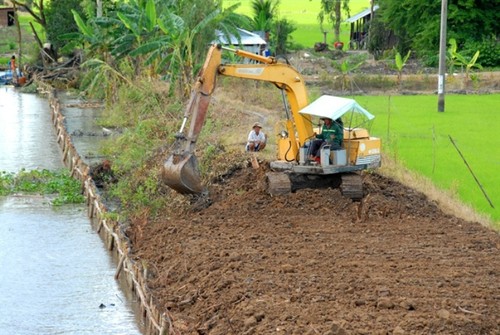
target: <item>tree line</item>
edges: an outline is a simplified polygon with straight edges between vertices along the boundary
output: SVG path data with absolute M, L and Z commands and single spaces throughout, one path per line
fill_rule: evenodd
M 292 21 L 278 17 L 280 0 L 251 0 L 252 15 L 236 14 L 239 3 L 224 8 L 221 0 L 49 0 L 14 0 L 17 6 L 25 8 L 42 27 L 45 35 L 38 38 L 51 42 L 56 54 L 70 54 L 76 49 L 84 49 L 88 74 L 86 82 L 87 87 L 112 98 L 114 90 L 102 87 L 116 83 L 132 83 L 139 76 L 153 77 L 159 76 L 171 83 L 172 91 L 185 95 L 204 58 L 207 44 L 216 39 L 216 34 L 239 36 L 237 28 L 263 31 L 275 54 L 285 54 L 291 46 L 289 36 L 296 28 Z M 440 11 L 441 1 L 417 0 L 380 0 L 371 2 L 372 11 L 375 3 L 380 6 L 378 11 L 372 12 L 373 18 L 366 27 L 369 32 L 368 50 L 377 56 L 394 47 L 403 55 L 412 49 L 412 54 L 430 65 L 436 65 L 438 58 Z M 498 66 L 500 62 L 500 50 L 498 41 L 499 21 L 498 7 L 500 0 L 449 0 L 448 17 L 448 36 L 453 39 L 463 55 L 472 55 L 481 50 L 478 62 L 485 66 Z M 338 40 L 341 22 L 349 15 L 349 0 L 321 0 L 321 10 L 318 14 L 318 22 L 323 30 L 333 29 Z

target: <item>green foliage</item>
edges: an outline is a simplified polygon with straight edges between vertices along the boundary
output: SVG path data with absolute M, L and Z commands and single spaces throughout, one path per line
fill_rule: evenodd
M 386 0 L 380 3 L 380 8 L 377 12 L 386 26 L 394 32 L 398 39 L 397 49 L 402 53 L 412 49 L 422 58 L 438 53 L 439 45 L 441 1 L 411 0 Z M 498 20 L 498 6 L 495 1 L 467 0 L 450 0 L 448 6 L 447 35 L 456 39 L 460 45 L 465 41 L 479 41 L 486 37 L 497 34 L 500 29 L 500 20 Z
M 202 153 L 199 165 L 201 175 L 207 175 L 210 171 L 212 167 L 211 164 L 215 158 L 222 154 L 224 151 L 221 147 L 221 146 L 213 144 L 208 144 L 208 145 L 204 147 Z
M 318 14 L 321 9 L 320 1 L 288 0 L 283 2 L 278 14 L 277 18 L 285 18 L 289 21 L 294 23 L 297 28 L 291 35 L 290 49 L 295 50 L 307 48 L 312 48 L 316 42 L 323 41 L 323 35 L 322 30 L 318 25 Z M 251 15 L 251 0 L 242 0 L 235 1 L 224 1 L 224 5 L 235 3 L 241 4 L 237 10 L 238 13 Z M 349 44 L 350 37 L 349 32 L 350 24 L 342 21 L 340 29 L 340 39 L 345 45 Z M 367 8 L 368 1 L 349 1 L 350 13 L 356 13 Z M 335 42 L 333 34 L 330 34 L 330 28 L 324 30 L 329 32 L 328 38 L 330 43 Z
M 496 34 L 500 31 L 500 20 L 498 20 L 498 1 L 470 0 L 449 0 L 448 7 L 448 36 L 454 38 L 458 41 L 479 41 L 486 37 Z
M 142 169 L 137 169 L 133 175 L 126 179 L 119 181 L 113 188 L 109 194 L 113 197 L 117 197 L 122 205 L 123 214 L 126 216 L 132 213 L 146 209 L 150 212 L 154 214 L 163 206 L 166 199 L 159 196 L 161 183 L 159 170 L 149 169 L 147 172 Z M 139 170 L 142 175 L 139 175 Z
M 406 64 L 408 59 L 411 54 L 411 50 L 410 49 L 404 58 L 402 58 L 400 53 L 398 52 L 396 53 L 395 60 L 395 66 L 398 71 L 399 72 L 401 73 L 403 69 Z
M 350 83 L 352 83 L 351 77 L 351 73 L 365 63 L 366 59 L 360 59 L 356 57 L 350 57 L 346 59 L 345 58 L 342 62 L 336 61 L 332 63 L 335 68 L 341 72 L 341 85 L 342 91 L 345 91 Z
M 277 13 L 279 5 L 279 0 L 252 0 L 251 3 L 253 18 L 253 30 L 260 31 L 269 32 L 273 26 L 273 22 Z
M 53 172 L 48 170 L 21 170 L 18 174 L 9 173 L 4 171 L 0 172 L 0 195 L 7 195 L 16 193 L 39 194 L 58 194 L 51 202 L 55 206 L 64 204 L 83 203 L 85 199 L 81 193 L 81 186 L 80 182 L 74 179 L 68 174 L 67 170 Z
M 279 6 L 280 2 L 279 0 L 251 0 L 251 7 L 253 16 L 252 23 L 253 21 L 252 30 L 257 31 L 262 31 L 266 33 L 265 38 L 272 53 L 279 56 L 284 55 L 293 47 L 293 43 L 291 35 L 297 28 L 293 22 L 287 19 L 278 19 Z
M 85 91 L 89 94 L 94 97 L 100 98 L 105 100 L 107 104 L 113 104 L 116 100 L 117 87 L 123 86 L 132 87 L 134 86 L 131 80 L 118 69 L 114 68 L 109 64 L 101 60 L 95 59 L 91 59 L 83 64 L 83 68 L 88 70 L 85 74 L 81 84 L 81 89 Z
M 107 109 L 103 120 L 98 121 L 101 125 L 126 127 L 120 136 L 116 136 L 108 142 L 101 153 L 112 159 L 113 172 L 118 176 L 118 183 L 111 185 L 110 196 L 119 200 L 125 215 L 146 209 L 150 212 L 154 213 L 163 206 L 166 198 L 160 195 L 164 191 L 160 177 L 160 169 L 163 163 L 165 146 L 173 140 L 173 135 L 182 117 L 182 109 L 179 104 L 169 98 L 158 84 L 144 80 L 138 83 L 139 90 L 129 90 L 122 86 L 117 93 L 119 98 L 112 109 Z
M 453 71 L 453 67 L 459 65 L 463 70 L 465 67 L 464 88 L 466 88 L 467 82 L 470 78 L 470 73 L 472 68 L 477 68 L 482 69 L 481 65 L 476 62 L 481 52 L 478 49 L 472 57 L 466 57 L 457 51 L 458 47 L 457 48 L 457 43 L 455 39 L 451 38 L 449 41 L 450 46 L 447 53 L 448 55 L 448 61 L 451 68 L 451 72 Z
M 82 0 L 80 4 L 82 8 L 86 18 L 88 19 L 96 17 L 97 11 L 97 5 L 95 0 Z M 102 5 L 103 15 L 106 16 L 107 14 L 115 9 L 116 2 L 110 1 L 102 1 Z
M 342 15 L 343 10 L 348 18 L 350 10 L 349 5 L 349 0 L 321 0 L 321 9 L 318 15 L 318 19 L 322 32 L 327 30 L 323 26 L 326 21 L 333 24 L 334 36 L 334 41 L 340 41 L 340 27 L 343 20 Z
M 291 22 L 286 19 L 283 19 L 276 21 L 272 31 L 271 43 L 274 47 L 274 53 L 277 55 L 285 55 L 288 50 L 292 48 L 291 33 L 296 30 L 296 26 Z
M 494 35 L 484 38 L 480 41 L 468 40 L 464 43 L 462 52 L 465 57 L 472 57 L 477 50 L 481 51 L 478 60 L 483 67 L 496 67 L 500 66 L 500 43 L 496 39 Z
M 183 96 L 187 95 L 194 76 L 206 54 L 206 46 L 215 39 L 215 32 L 217 28 L 224 34 L 234 33 L 239 23 L 248 24 L 248 19 L 234 13 L 235 6 L 222 10 L 218 4 L 201 0 L 191 0 L 157 3 L 153 0 L 122 2 L 118 3 L 115 10 L 108 11 L 107 16 L 100 18 L 92 18 L 85 21 L 80 14 L 73 12 L 74 19 L 79 29 L 79 34 L 66 34 L 65 38 L 77 39 L 89 51 L 90 61 L 85 65 L 89 70 L 85 83 L 91 87 L 95 84 L 102 96 L 115 97 L 120 85 L 129 85 L 144 76 L 155 77 L 160 74 L 170 82 L 171 94 L 176 92 Z M 115 85 L 113 78 L 106 78 L 109 73 L 115 78 L 119 78 Z
M 370 22 L 370 36 L 367 47 L 370 53 L 374 55 L 375 59 L 379 59 L 383 56 L 384 51 L 392 49 L 391 42 L 391 37 L 392 33 L 383 22 L 377 14 L 374 19 Z
M 407 62 L 411 54 L 411 50 L 409 50 L 404 58 L 401 55 L 397 50 L 395 54 L 393 67 L 397 70 L 398 74 L 397 80 L 398 86 L 401 90 L 402 75 L 403 69 Z
M 80 0 L 51 0 L 48 4 L 44 11 L 46 19 L 46 31 L 48 40 L 52 43 L 56 50 L 64 46 L 67 42 L 60 36 L 70 33 L 79 31 L 77 25 L 73 19 L 72 11 L 77 11 L 80 15 L 84 12 L 80 6 Z

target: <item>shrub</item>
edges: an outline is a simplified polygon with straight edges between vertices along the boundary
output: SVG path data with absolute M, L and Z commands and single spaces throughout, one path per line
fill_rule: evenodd
M 485 67 L 496 67 L 500 66 L 500 43 L 497 42 L 495 36 L 488 37 L 490 38 L 485 38 L 481 41 L 468 41 L 464 43 L 463 49 L 463 54 L 468 57 L 472 57 L 477 50 L 480 50 L 480 55 L 478 59 L 478 63 Z

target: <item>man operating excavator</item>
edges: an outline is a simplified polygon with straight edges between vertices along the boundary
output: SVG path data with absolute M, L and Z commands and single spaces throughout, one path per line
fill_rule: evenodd
M 311 143 L 310 159 L 318 161 L 319 157 L 320 148 L 325 145 L 330 145 L 330 150 L 338 150 L 342 148 L 343 136 L 343 128 L 338 120 L 334 121 L 329 118 L 321 118 L 324 123 L 319 134 L 316 135 L 316 139 Z

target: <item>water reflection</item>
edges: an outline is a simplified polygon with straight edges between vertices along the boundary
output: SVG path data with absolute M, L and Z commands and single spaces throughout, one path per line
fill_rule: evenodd
M 82 206 L 66 206 L 55 208 L 48 204 L 48 199 L 41 197 L 23 197 L 0 198 L 0 333 L 6 334 L 139 334 L 131 308 L 117 284 L 113 279 L 114 267 L 98 235 L 92 231 Z M 101 303 L 107 307 L 100 308 Z
M 72 136 L 72 140 L 75 147 L 86 164 L 90 165 L 102 161 L 104 157 L 100 155 L 99 151 L 101 147 L 112 135 L 113 131 L 98 125 L 97 120 L 101 117 L 102 109 L 94 108 L 82 108 L 78 107 L 80 102 L 73 96 L 63 93 L 59 93 L 58 98 L 64 106 L 63 111 L 66 129 Z
M 61 153 L 56 141 L 55 135 L 51 123 L 51 118 L 47 101 L 36 95 L 30 94 L 18 94 L 16 90 L 10 87 L 0 87 L 0 170 L 4 171 L 15 172 L 23 168 L 30 170 L 38 168 L 47 169 L 55 169 L 63 167 L 61 160 Z

